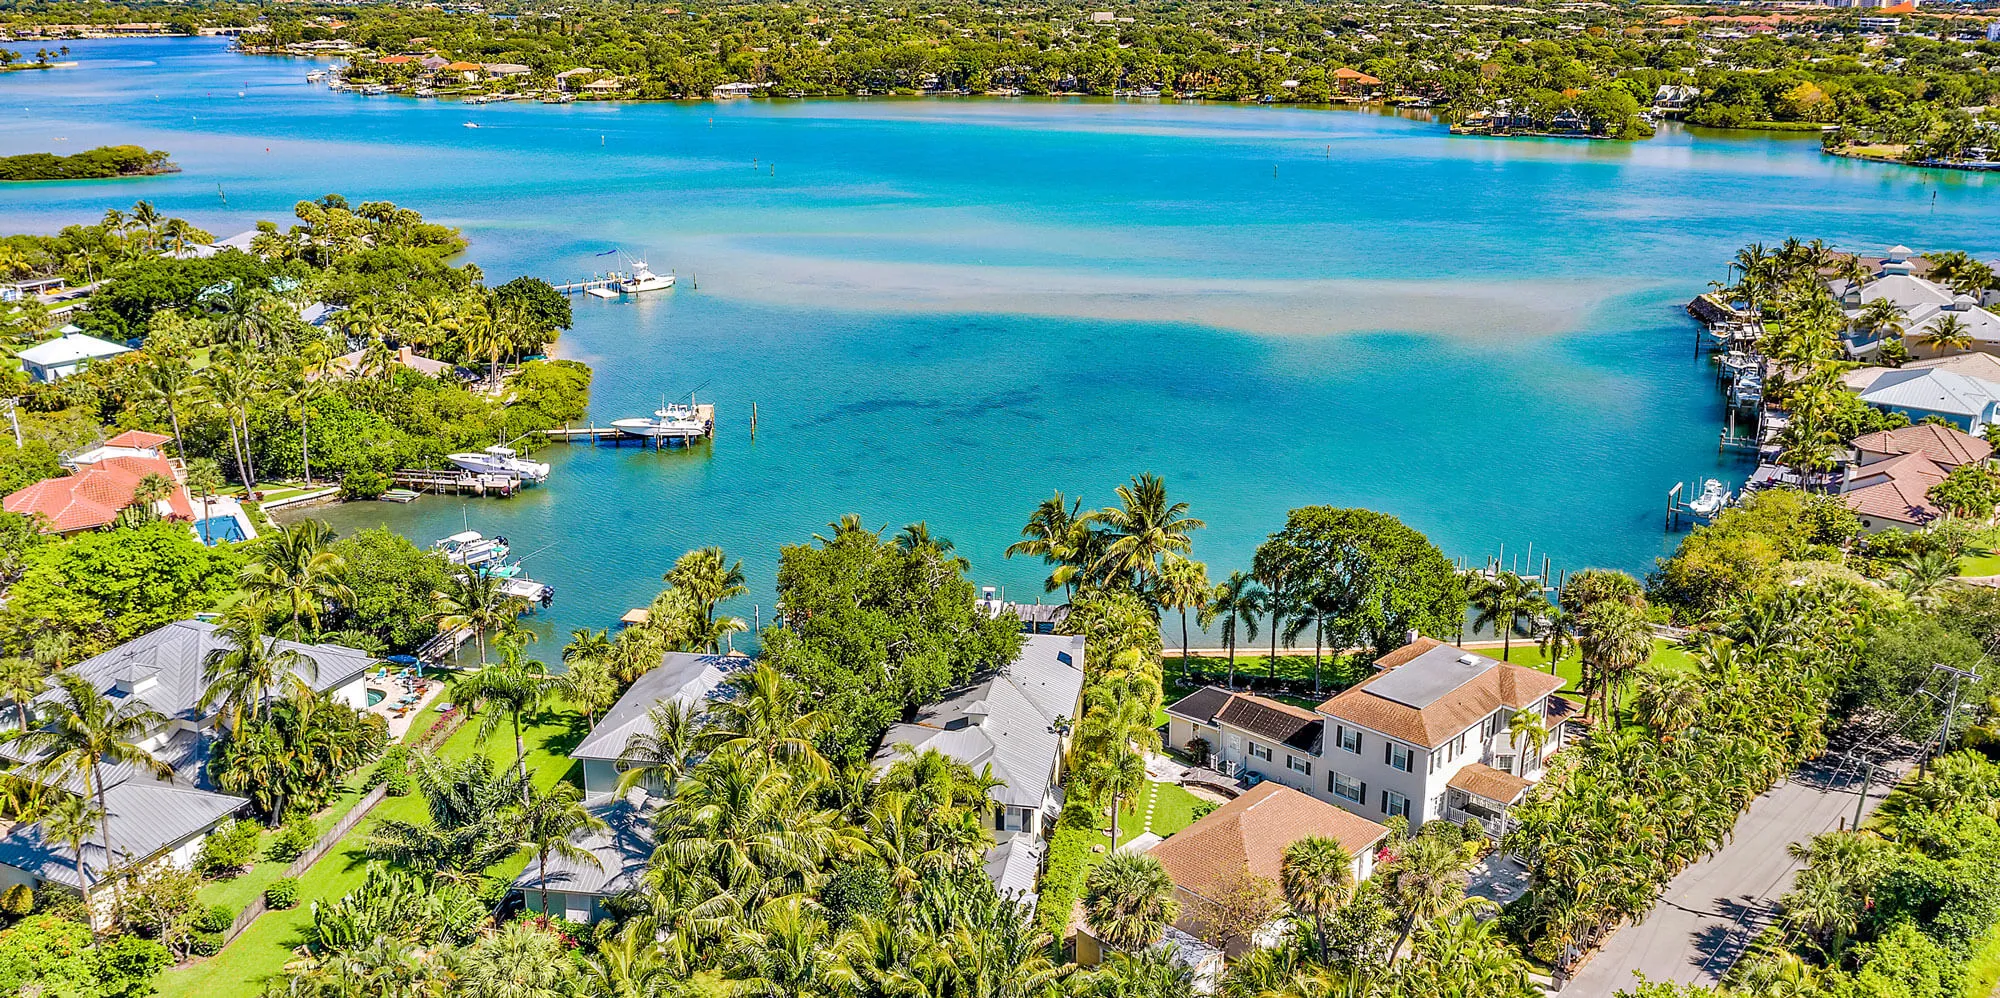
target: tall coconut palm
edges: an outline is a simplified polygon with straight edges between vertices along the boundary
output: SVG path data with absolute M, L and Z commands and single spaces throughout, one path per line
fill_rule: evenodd
M 104 815 L 103 810 L 86 795 L 62 794 L 61 798 L 48 807 L 41 816 L 42 829 L 50 840 L 64 845 L 72 851 L 74 870 L 78 885 L 88 906 L 90 880 L 88 876 L 83 846 L 100 830 Z
M 540 910 L 545 918 L 549 916 L 547 863 L 552 856 L 602 869 L 602 864 L 593 852 L 576 841 L 577 836 L 605 830 L 607 825 L 582 805 L 582 791 L 573 784 L 560 782 L 547 791 L 538 791 L 529 783 L 524 783 L 524 802 L 510 824 L 517 829 L 522 844 L 531 851 L 537 866 L 537 888 L 541 903 Z
M 1917 340 L 1940 354 L 1970 351 L 1976 342 L 1969 326 L 1956 315 L 1947 313 L 1937 317 L 1918 329 Z
M 30 720 L 29 705 L 49 687 L 49 672 L 33 659 L 28 657 L 11 657 L 0 660 L 0 697 L 13 703 L 17 716 L 18 730 L 27 731 Z
M 18 745 L 34 770 L 50 783 L 78 779 L 84 796 L 95 800 L 106 859 L 106 875 L 117 863 L 103 770 L 105 763 L 143 769 L 164 780 L 173 770 L 141 745 L 154 732 L 166 726 L 168 719 L 139 699 L 113 700 L 74 672 L 58 675 L 56 696 L 44 701 L 41 727 L 0 735 L 0 741 Z M 113 879 L 114 899 L 120 896 L 119 884 Z
M 482 572 L 458 571 L 448 577 L 442 590 L 434 593 L 435 606 L 431 615 L 441 631 L 447 633 L 462 628 L 471 628 L 478 646 L 480 667 L 487 664 L 487 634 L 497 633 L 516 620 L 524 609 L 524 603 L 505 595 L 501 589 L 502 579 Z
M 1605 600 L 1585 612 L 1580 622 L 1582 635 L 1580 645 L 1588 681 L 1586 693 L 1597 697 L 1601 717 L 1610 718 L 1624 676 L 1650 659 L 1653 647 L 1651 628 L 1642 611 L 1626 603 Z
M 259 539 L 257 555 L 239 571 L 239 587 L 252 598 L 279 611 L 288 621 L 284 635 L 293 640 L 305 640 L 309 634 L 319 631 L 322 611 L 335 602 L 352 602 L 355 596 L 346 583 L 347 565 L 342 556 L 330 549 L 335 533 L 321 521 L 308 519 L 280 527 Z
M 729 562 L 721 547 L 711 546 L 685 552 L 664 576 L 664 581 L 687 592 L 707 620 L 713 622 L 719 603 L 748 592 L 741 561 Z
M 239 603 L 226 611 L 218 631 L 224 645 L 208 651 L 202 663 L 204 688 L 198 704 L 205 711 L 219 704 L 228 717 L 230 729 L 240 729 L 246 716 L 253 724 L 263 716 L 267 699 L 282 689 L 294 695 L 309 691 L 308 680 L 317 676 L 317 662 L 309 655 L 292 648 L 283 647 L 270 637 L 265 608 L 253 600 Z
M 456 702 L 474 704 L 483 709 L 477 738 L 484 741 L 506 720 L 511 720 L 516 751 L 515 770 L 526 786 L 525 751 L 522 716 L 541 705 L 553 690 L 550 678 L 539 662 L 522 662 L 515 647 L 509 644 L 503 650 L 503 663 L 480 670 L 453 683 L 452 696 Z
M 1211 599 L 1209 612 L 1213 618 L 1221 621 L 1221 636 L 1228 651 L 1228 688 L 1233 690 L 1237 640 L 1240 631 L 1245 641 L 1257 640 L 1259 618 L 1266 611 L 1269 594 L 1250 574 L 1234 570 L 1225 582 L 1217 587 Z
M 1524 579 L 1511 571 L 1501 571 L 1496 578 L 1484 581 L 1472 596 L 1477 613 L 1474 628 L 1491 627 L 1503 637 L 1503 661 L 1510 661 L 1512 636 L 1523 618 L 1533 619 L 1539 613 L 1546 612 L 1548 604 L 1539 586 Z
M 1090 872 L 1086 881 L 1084 901 L 1086 921 L 1095 937 L 1117 950 L 1133 953 L 1153 945 L 1179 916 L 1180 906 L 1174 895 L 1175 886 L 1158 859 L 1144 853 L 1114 852 Z
M 1526 774 L 1535 768 L 1551 734 L 1544 717 L 1537 710 L 1526 709 L 1515 712 L 1509 719 L 1510 744 L 1521 751 L 1518 775 Z
M 1557 606 L 1552 606 L 1547 610 L 1541 612 L 1535 623 L 1535 635 L 1539 649 L 1543 654 L 1551 673 L 1556 673 L 1560 661 L 1577 649 L 1576 616 L 1568 610 Z
M 201 397 L 201 385 L 184 356 L 178 353 L 159 353 L 147 352 L 145 363 L 138 368 L 137 393 L 141 399 L 161 402 L 168 409 L 177 454 L 185 456 L 179 411 L 182 406 L 196 402 Z
M 166 220 L 150 201 L 141 200 L 134 203 L 128 222 L 129 228 L 145 232 L 144 247 L 149 251 L 157 248 L 158 244 L 157 236 Z
M 736 994 L 749 998 L 814 998 L 839 993 L 842 981 L 838 961 L 826 959 L 829 930 L 825 920 L 807 900 L 793 895 L 774 902 L 760 913 L 753 926 L 737 935 L 737 957 L 742 967 L 742 978 L 736 982 Z
M 1052 570 L 1044 584 L 1044 592 L 1052 592 L 1061 589 L 1073 596 L 1079 575 L 1095 561 L 1100 544 L 1094 543 L 1098 536 L 1093 527 L 1094 514 L 1080 513 L 1081 499 L 1068 499 L 1058 490 L 1052 497 L 1039 503 L 1020 533 L 1024 540 L 1011 544 L 1003 553 L 1008 559 L 1018 555 L 1040 557 Z
M 1161 568 L 1154 589 L 1155 600 L 1163 607 L 1176 609 L 1180 612 L 1183 643 L 1181 656 L 1183 677 L 1188 677 L 1190 656 L 1189 643 L 1188 616 L 1189 609 L 1205 616 L 1212 591 L 1205 565 L 1184 557 L 1176 556 L 1167 559 Z
M 1436 918 L 1451 910 L 1464 898 L 1465 872 L 1482 845 L 1474 841 L 1461 842 L 1446 835 L 1419 835 L 1411 840 L 1392 865 L 1386 879 L 1393 905 L 1401 910 L 1402 918 L 1398 937 L 1389 957 L 1392 965 L 1415 926 Z
M 1110 539 L 1093 569 L 1100 578 L 1127 582 L 1142 590 L 1160 570 L 1160 563 L 1171 554 L 1185 555 L 1191 548 L 1191 532 L 1205 527 L 1205 522 L 1187 515 L 1188 503 L 1170 501 L 1162 478 L 1148 473 L 1133 478 L 1131 484 L 1117 487 L 1119 505 L 1105 508 L 1096 514 L 1097 521 L 1103 525 Z
M 622 794 L 634 786 L 644 784 L 653 794 L 669 799 L 675 796 L 679 782 L 696 763 L 704 733 L 700 710 L 676 700 L 655 703 L 648 711 L 646 729 L 630 736 L 617 759 L 622 772 L 616 789 Z
M 203 397 L 222 412 L 228 427 L 239 478 L 247 489 L 254 489 L 255 477 L 248 431 L 248 413 L 263 393 L 262 381 L 254 366 L 228 351 L 218 351 L 213 356 L 211 364 L 200 372 Z
M 1354 859 L 1336 839 L 1309 834 L 1286 846 L 1281 857 L 1280 881 L 1284 896 L 1291 909 L 1310 923 L 1316 954 L 1325 960 L 1329 945 L 1327 923 L 1332 914 L 1351 897 L 1355 885 Z
M 799 763 L 806 771 L 823 775 L 831 769 L 816 745 L 829 719 L 817 711 L 805 710 L 804 692 L 769 663 L 762 660 L 752 669 L 734 674 L 726 681 L 732 695 L 712 707 L 713 723 L 705 738 L 715 746 L 749 752 L 766 761 Z

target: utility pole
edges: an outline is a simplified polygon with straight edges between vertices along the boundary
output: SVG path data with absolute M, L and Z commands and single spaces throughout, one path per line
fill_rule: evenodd
M 1858 832 L 1863 818 L 1864 807 L 1873 778 L 1874 765 L 1872 761 L 1865 763 L 1866 767 L 1857 800 L 1853 822 L 1851 827 Z
M 1944 753 L 1958 704 L 1963 680 L 1979 678 L 1977 672 L 1964 670 L 1938 663 L 1934 668 L 1951 676 L 1953 681 L 1934 751 L 1925 753 L 1920 760 L 1920 775 L 1927 772 L 1927 762 L 1931 755 Z
M 24 446 L 22 433 L 19 426 L 17 412 L 17 399 L 9 398 L 5 400 L 6 408 L 17 450 Z

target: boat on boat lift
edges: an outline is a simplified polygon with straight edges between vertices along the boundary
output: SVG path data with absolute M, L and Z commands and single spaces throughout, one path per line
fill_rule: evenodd
M 650 416 L 614 420 L 611 425 L 620 431 L 647 439 L 663 438 L 689 440 L 708 435 L 712 428 L 709 422 L 702 418 L 691 394 L 689 404 L 665 403 Z
M 500 474 L 530 483 L 539 483 L 548 479 L 551 469 L 549 464 L 520 458 L 514 449 L 501 445 L 492 445 L 479 452 L 464 452 L 448 454 L 446 459 L 464 470 L 480 474 Z
M 617 285 L 619 291 L 629 294 L 634 294 L 667 289 L 674 286 L 675 278 L 673 274 L 663 276 L 655 274 L 644 260 L 635 258 L 627 261 L 633 272 Z
M 499 587 L 501 594 L 507 597 L 524 600 L 531 604 L 537 604 L 545 608 L 552 604 L 555 593 L 554 587 L 522 576 L 517 576 L 502 580 Z
M 1731 498 L 1729 490 L 1718 480 L 1712 478 L 1705 480 L 1702 493 L 1688 503 L 1688 510 L 1704 520 L 1712 519 L 1728 506 Z
M 506 557 L 510 549 L 506 537 L 485 538 L 478 531 L 468 530 L 450 536 L 434 543 L 433 548 L 443 554 L 449 563 L 472 568 L 502 560 Z

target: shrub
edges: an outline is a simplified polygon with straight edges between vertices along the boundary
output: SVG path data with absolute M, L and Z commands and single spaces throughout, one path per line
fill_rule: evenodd
M 195 931 L 190 933 L 188 940 L 188 949 L 195 955 L 205 957 L 213 956 L 220 952 L 225 942 L 224 932 Z
M 890 895 L 889 873 L 879 863 L 857 862 L 840 867 L 819 891 L 819 899 L 833 925 L 842 926 L 849 924 L 857 917 L 863 915 L 881 915 L 886 911 Z
M 0 913 L 11 919 L 17 919 L 33 913 L 35 905 L 33 890 L 25 884 L 17 884 L 0 894 Z
M 264 895 L 267 907 L 280 910 L 293 908 L 299 902 L 299 879 L 288 877 L 273 882 L 266 890 Z
M 407 796 L 412 790 L 412 778 L 409 771 L 408 748 L 400 743 L 389 747 L 373 771 L 369 780 L 369 787 L 379 783 L 385 787 L 387 795 L 393 797 Z
M 379 497 L 388 490 L 392 483 L 388 475 L 378 471 L 357 469 L 349 472 L 343 477 L 341 485 L 341 496 L 345 499 L 373 499 Z
M 309 850 L 317 839 L 316 823 L 308 816 L 290 819 L 273 839 L 266 853 L 267 858 L 279 862 L 291 862 Z
M 1071 912 L 1083 890 L 1092 846 L 1102 841 L 1092 809 L 1079 800 L 1080 795 L 1073 792 L 1058 821 L 1058 829 L 1047 852 L 1047 867 L 1036 912 L 1037 929 L 1058 939 L 1062 938 Z
M 191 928 L 196 932 L 222 933 L 227 931 L 233 923 L 238 913 L 234 908 L 223 904 L 214 904 L 208 906 L 195 915 Z
M 195 870 L 205 876 L 212 877 L 233 876 L 249 865 L 253 860 L 260 830 L 254 822 L 234 820 L 224 824 L 204 840 L 195 863 Z
M 34 890 L 34 910 L 39 914 L 87 925 L 89 921 L 88 913 L 80 896 L 63 888 L 51 881 L 45 881 Z

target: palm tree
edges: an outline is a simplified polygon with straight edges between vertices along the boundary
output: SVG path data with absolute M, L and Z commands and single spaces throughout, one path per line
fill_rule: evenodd
M 1865 303 L 1854 320 L 1855 325 L 1880 337 L 1901 337 L 1906 330 L 1905 315 L 1891 299 L 1885 297 L 1873 299 Z
M 1100 801 L 1108 798 L 1110 802 L 1110 846 L 1115 848 L 1120 838 L 1119 823 L 1123 800 L 1142 789 L 1146 781 L 1146 769 L 1143 754 L 1127 746 L 1110 747 L 1089 757 L 1079 766 L 1076 778 L 1081 788 L 1089 792 L 1090 797 Z
M 716 747 L 748 751 L 764 761 L 798 762 L 808 771 L 822 775 L 831 768 L 817 748 L 817 742 L 829 719 L 817 711 L 805 711 L 803 692 L 767 661 L 760 660 L 753 669 L 730 676 L 726 682 L 731 694 L 711 707 L 713 723 L 705 738 Z
M 49 673 L 38 663 L 29 657 L 11 657 L 0 660 L 0 697 L 12 702 L 16 708 L 19 730 L 25 732 L 29 726 L 29 705 L 49 687 Z
M 1097 545 L 1091 542 L 1097 536 L 1092 526 L 1093 514 L 1080 514 L 1081 499 L 1069 500 L 1059 491 L 1039 504 L 1020 533 L 1024 540 L 1013 543 L 1003 553 L 1008 559 L 1018 555 L 1039 557 L 1053 569 L 1045 582 L 1045 592 L 1053 592 L 1060 587 L 1073 597 L 1078 574 L 1095 560 Z
M 538 662 L 520 662 L 517 649 L 509 643 L 503 650 L 503 662 L 453 682 L 452 695 L 455 701 L 474 704 L 481 708 L 497 707 L 506 712 L 483 710 L 477 738 L 486 741 L 505 719 L 511 718 L 516 751 L 515 768 L 526 787 L 525 744 L 522 726 L 522 714 L 541 705 L 551 691 L 551 679 Z
M 572 783 L 560 782 L 546 792 L 536 791 L 530 783 L 524 783 L 524 802 L 510 824 L 517 829 L 522 843 L 532 850 L 537 864 L 537 884 L 543 918 L 549 917 L 547 863 L 551 855 L 575 862 L 583 862 L 600 869 L 602 865 L 594 853 L 573 841 L 577 835 L 606 830 L 606 824 L 582 806 L 582 791 Z
M 1189 675 L 1189 648 L 1188 611 L 1192 609 L 1205 616 L 1212 591 L 1204 564 L 1184 557 L 1176 556 L 1166 559 L 1154 588 L 1155 598 L 1162 607 L 1176 608 L 1180 612 L 1183 642 L 1182 654 L 1183 678 Z
M 838 961 L 827 959 L 828 926 L 803 897 L 791 896 L 774 902 L 759 914 L 756 928 L 737 933 L 737 954 L 744 976 L 736 982 L 736 993 L 747 998 L 819 998 L 841 992 Z
M 741 560 L 729 564 L 722 548 L 712 546 L 687 551 L 663 577 L 667 583 L 686 592 L 693 598 L 706 620 L 713 622 L 719 603 L 748 592 Z
M 223 411 L 230 434 L 230 439 L 239 475 L 247 490 L 254 489 L 255 483 L 248 434 L 248 412 L 262 394 L 262 385 L 253 366 L 243 362 L 228 351 L 217 351 L 208 367 L 201 371 L 203 396 Z
M 161 402 L 168 408 L 177 455 L 186 456 L 178 413 L 181 404 L 196 401 L 201 395 L 201 385 L 185 358 L 179 353 L 149 351 L 146 355 L 146 362 L 138 368 L 137 393 L 141 399 Z
M 188 463 L 186 485 L 202 503 L 202 513 L 200 519 L 205 520 L 209 518 L 210 502 L 225 484 L 219 465 L 214 460 L 207 458 L 197 458 Z
M 1328 949 L 1327 919 L 1351 897 L 1355 885 L 1354 859 L 1336 839 L 1309 834 L 1285 847 L 1281 860 L 1280 880 L 1285 898 L 1291 909 L 1311 922 L 1312 934 L 1318 957 L 1325 960 Z
M 482 937 L 459 956 L 459 974 L 453 991 L 469 998 L 573 998 L 577 993 L 577 972 L 563 939 L 528 922 L 513 922 L 492 935 Z
M 654 704 L 648 711 L 646 730 L 630 735 L 618 758 L 621 773 L 617 788 L 621 794 L 642 783 L 658 796 L 670 799 L 675 796 L 679 782 L 693 766 L 704 735 L 700 710 L 676 699 Z
M 419 822 L 384 818 L 369 836 L 366 848 L 373 854 L 393 858 L 409 867 L 436 870 L 439 876 L 455 880 L 476 879 L 488 868 L 518 851 L 521 842 L 511 821 L 527 791 L 512 769 L 497 771 L 491 759 L 480 753 L 456 762 L 443 760 L 425 752 L 412 757 L 412 780 L 426 804 L 426 820 Z
M 1919 328 L 1918 341 L 1932 348 L 1940 354 L 1968 351 L 1972 349 L 1976 341 L 1969 327 L 1956 314 L 1942 314 Z
M 1523 617 L 1533 618 L 1548 608 L 1548 603 L 1539 586 L 1524 579 L 1511 571 L 1503 571 L 1495 578 L 1484 582 L 1473 596 L 1473 602 L 1478 612 L 1474 625 L 1475 629 L 1491 626 L 1503 636 L 1503 661 L 1510 660 L 1512 635 Z
M 1540 760 L 1541 753 L 1551 735 L 1544 717 L 1534 709 L 1523 709 L 1513 714 L 1510 718 L 1508 727 L 1511 745 L 1523 750 L 1517 775 L 1523 775 L 1533 770 Z
M 147 250 L 157 249 L 157 234 L 165 220 L 150 201 L 139 200 L 135 203 L 130 214 L 129 227 L 142 230 L 146 233 L 144 245 Z M 107 211 L 107 221 L 112 217 Z
M 461 628 L 471 628 L 479 649 L 479 661 L 482 668 L 487 664 L 486 634 L 496 633 L 518 618 L 523 609 L 522 603 L 505 595 L 501 590 L 501 581 L 498 577 L 479 572 L 459 571 L 448 576 L 443 590 L 434 593 L 436 604 L 432 617 L 437 620 L 440 632 L 448 633 Z
M 1086 882 L 1084 900 L 1087 923 L 1095 937 L 1116 950 L 1137 952 L 1158 941 L 1167 927 L 1179 917 L 1180 906 L 1174 895 L 1175 886 L 1158 859 L 1144 853 L 1114 852 L 1092 870 Z
M 220 703 L 226 709 L 231 730 L 241 729 L 245 713 L 253 724 L 262 717 L 267 699 L 282 686 L 289 686 L 294 694 L 307 690 L 307 679 L 317 676 L 317 663 L 311 656 L 291 648 L 284 648 L 269 637 L 264 608 L 253 601 L 239 603 L 226 611 L 218 631 L 226 645 L 209 651 L 203 661 L 204 690 L 198 704 L 204 711 Z
M 1204 993 L 1195 980 L 1193 968 L 1177 956 L 1174 945 L 1168 944 L 1132 953 L 1114 951 L 1106 956 L 1103 962 L 1073 978 L 1069 993 L 1077 998 L 1195 998 Z M 1271 998 L 1279 998 L 1279 992 L 1272 991 Z
M 1248 641 L 1256 641 L 1259 616 L 1266 610 L 1269 594 L 1247 572 L 1233 571 L 1225 582 L 1217 587 L 1211 599 L 1209 612 L 1212 617 L 1221 621 L 1221 636 L 1229 653 L 1228 688 L 1234 689 L 1235 654 L 1239 626 Z
M 258 556 L 239 571 L 239 587 L 253 599 L 270 606 L 280 607 L 289 619 L 287 638 L 303 641 L 307 634 L 304 625 L 310 623 L 312 633 L 319 630 L 322 610 L 332 603 L 354 601 L 354 592 L 343 582 L 348 567 L 343 557 L 329 548 L 335 533 L 321 521 L 308 519 L 282 527 L 260 539 Z
M 164 780 L 172 775 L 172 769 L 141 746 L 144 740 L 167 724 L 168 719 L 139 699 L 112 700 L 80 676 L 67 672 L 57 676 L 57 696 L 45 702 L 42 727 L 0 735 L 0 743 L 17 743 L 35 771 L 52 784 L 79 777 L 84 797 L 95 799 L 108 874 L 115 862 L 102 766 L 107 763 L 141 768 Z M 120 894 L 117 880 L 113 881 L 114 898 Z
M 238 348 L 245 351 L 257 351 L 269 343 L 278 330 L 278 321 L 268 296 L 246 288 L 235 288 L 223 298 L 222 307 L 215 320 L 218 331 Z
M 1203 521 L 1187 516 L 1188 503 L 1169 501 L 1163 480 L 1149 473 L 1133 478 L 1131 484 L 1117 487 L 1120 505 L 1099 510 L 1095 518 L 1104 525 L 1110 540 L 1093 568 L 1098 577 L 1108 580 L 1123 580 L 1142 590 L 1158 571 L 1160 562 L 1171 554 L 1185 555 L 1191 548 L 1190 533 L 1206 526 Z
M 1420 922 L 1427 922 L 1453 909 L 1464 897 L 1465 871 L 1482 846 L 1477 840 L 1460 842 L 1446 836 L 1420 834 L 1411 840 L 1388 872 L 1387 883 L 1392 896 L 1404 915 L 1396 943 L 1390 952 L 1390 963 L 1394 963 L 1414 927 Z
M 1560 661 L 1577 649 L 1574 614 L 1559 606 L 1552 606 L 1537 618 L 1535 632 L 1539 648 L 1548 663 L 1550 674 L 1556 674 Z
M 48 808 L 41 818 L 42 829 L 49 839 L 67 846 L 72 852 L 78 887 L 88 907 L 90 881 L 87 874 L 83 847 L 100 828 L 105 812 L 86 795 L 64 794 L 59 800 Z M 110 853 L 106 849 L 107 869 Z
M 1606 601 L 1595 605 L 1585 612 L 1580 622 L 1582 633 L 1580 644 L 1587 682 L 1587 695 L 1594 692 L 1598 699 L 1602 717 L 1610 718 L 1621 677 L 1650 658 L 1653 646 L 1651 628 L 1642 611 L 1624 602 Z

